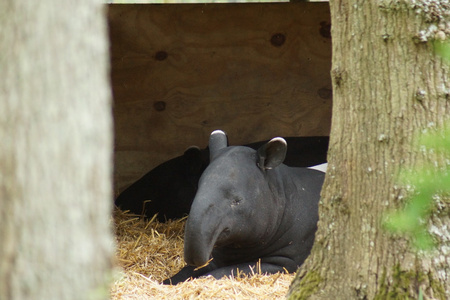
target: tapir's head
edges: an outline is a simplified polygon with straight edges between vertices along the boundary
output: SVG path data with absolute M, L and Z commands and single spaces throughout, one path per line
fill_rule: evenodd
M 257 151 L 243 146 L 228 147 L 226 134 L 221 131 L 214 131 L 210 137 L 210 164 L 206 169 L 200 179 L 198 189 L 186 224 L 184 253 L 186 262 L 191 265 L 199 266 L 205 264 L 209 259 L 214 246 L 243 247 L 251 247 L 263 242 L 276 226 L 276 222 L 282 209 L 277 199 L 272 193 L 268 181 L 268 172 L 282 163 L 285 157 L 287 146 L 285 140 L 281 138 L 275 138 L 265 144 Z

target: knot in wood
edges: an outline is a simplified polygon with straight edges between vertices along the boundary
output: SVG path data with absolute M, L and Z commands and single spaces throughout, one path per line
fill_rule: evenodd
M 285 43 L 286 39 L 285 35 L 281 33 L 277 33 L 273 35 L 272 36 L 270 41 L 273 46 L 278 47 L 282 46 Z

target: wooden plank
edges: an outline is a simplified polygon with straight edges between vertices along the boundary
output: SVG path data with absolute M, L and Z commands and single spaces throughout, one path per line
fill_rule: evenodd
M 329 34 L 329 9 L 327 3 L 282 3 L 278 4 L 210 4 L 170 5 L 109 5 L 109 19 L 111 44 L 112 80 L 114 99 L 116 170 L 115 178 L 116 186 L 120 189 L 163 161 L 181 154 L 190 145 L 205 146 L 211 130 L 222 129 L 228 132 L 231 144 L 242 144 L 282 135 L 293 136 L 328 135 L 331 117 L 331 84 L 329 72 L 331 65 L 331 40 Z

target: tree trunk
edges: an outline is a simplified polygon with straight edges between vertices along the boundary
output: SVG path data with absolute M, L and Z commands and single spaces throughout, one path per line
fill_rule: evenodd
M 445 199 L 435 207 L 430 220 L 430 227 L 438 243 L 437 249 L 431 253 L 415 253 L 404 238 L 391 236 L 382 227 L 381 220 L 386 210 L 398 207 L 404 202 L 407 190 L 396 181 L 400 169 L 419 165 L 424 162 L 436 162 L 436 168 L 448 165 L 443 157 L 430 157 L 415 147 L 413 141 L 418 134 L 431 128 L 440 127 L 450 115 L 448 66 L 444 64 L 441 58 L 433 53 L 433 39 L 443 39 L 450 34 L 448 18 L 449 5 L 447 1 L 412 1 L 373 1 L 338 0 L 330 1 L 333 45 L 332 75 L 334 96 L 333 116 L 328 159 L 329 164 L 321 199 L 319 227 L 312 253 L 295 277 L 289 292 L 289 299 L 418 299 L 419 289 L 426 299 L 450 299 L 450 235 L 449 200 Z
M 112 125 L 108 70 L 108 54 L 106 25 L 103 1 L 89 0 L 72 1 L 50 0 L 0 0 L 0 142 L 0 299 L 92 299 L 109 298 L 108 282 L 110 275 L 113 247 L 110 220 L 112 189 Z

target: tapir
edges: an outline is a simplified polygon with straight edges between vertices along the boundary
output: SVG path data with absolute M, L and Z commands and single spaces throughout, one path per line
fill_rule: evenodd
M 318 205 L 321 189 L 324 179 L 324 172 L 314 169 L 289 167 L 283 164 L 287 149 L 287 144 L 284 138 L 274 138 L 256 150 L 243 146 L 227 146 L 226 134 L 222 131 L 215 131 L 211 134 L 209 143 L 210 153 L 210 163 L 203 173 L 185 225 L 184 256 L 187 266 L 174 276 L 164 281 L 165 284 L 175 284 L 193 278 L 208 275 L 218 278 L 228 275 L 237 274 L 238 270 L 247 274 L 260 271 L 264 273 L 293 272 L 301 265 L 309 254 L 313 244 L 318 218 Z
M 196 147 L 190 147 L 180 156 L 163 163 L 150 171 L 122 192 L 115 200 L 115 204 L 122 209 L 131 211 L 133 213 L 150 217 L 158 213 L 158 220 L 163 222 L 169 219 L 174 219 L 186 216 L 189 212 L 192 202 L 197 191 L 199 178 L 209 163 L 210 152 L 209 148 L 203 149 Z M 288 137 L 284 139 L 290 144 L 286 154 L 285 164 L 296 167 L 307 167 L 320 164 L 325 163 L 328 147 L 329 138 L 326 136 L 314 136 L 312 137 Z M 245 145 L 256 150 L 268 141 L 263 141 Z

